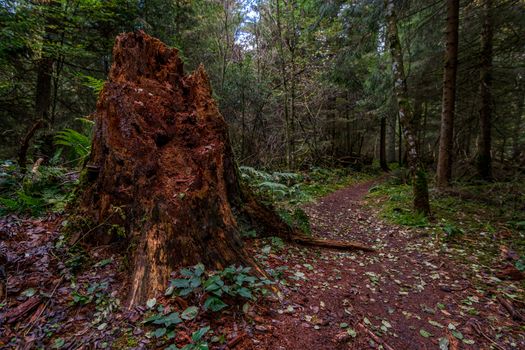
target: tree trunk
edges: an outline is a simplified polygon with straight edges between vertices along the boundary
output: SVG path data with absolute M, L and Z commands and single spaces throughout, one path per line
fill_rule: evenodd
M 398 131 L 398 163 L 399 167 L 403 167 L 404 164 L 403 163 L 403 137 L 402 126 L 399 120 L 399 112 L 396 119 Z
M 437 168 L 437 186 L 442 188 L 448 186 L 451 180 L 452 168 L 453 136 L 454 113 L 455 107 L 456 84 L 458 43 L 459 7 L 459 0 L 447 0 L 447 18 L 446 41 L 445 59 L 443 85 L 441 125 L 438 163 Z
M 388 157 L 387 162 L 392 163 L 396 161 L 396 121 L 397 117 L 394 115 L 390 116 L 389 117 L 390 121 L 388 124 Z
M 291 140 L 290 124 L 290 120 L 288 100 L 288 85 L 286 61 L 285 58 L 283 40 L 284 42 L 283 33 L 281 22 L 281 15 L 280 0 L 276 0 L 276 25 L 278 33 L 278 38 L 277 36 L 280 62 L 280 66 L 282 78 L 283 94 L 284 116 L 285 139 L 286 167 L 289 171 L 292 169 Z
M 34 106 L 34 116 L 33 123 L 24 136 L 22 140 L 21 145 L 18 151 L 18 164 L 22 173 L 25 173 L 27 164 L 27 153 L 32 139 L 38 130 L 44 127 L 51 119 L 49 114 L 52 103 L 53 73 L 53 67 L 55 62 L 47 46 L 53 44 L 52 42 L 45 45 L 42 49 L 42 54 L 36 63 L 37 76 L 35 85 Z M 49 39 L 57 35 L 57 25 L 56 20 L 52 14 L 48 15 L 44 12 L 53 10 L 43 7 L 42 10 L 46 20 L 42 41 L 49 41 Z M 55 7 L 60 6 L 60 2 L 56 1 L 37 1 L 36 3 L 40 5 L 45 4 L 50 7 Z
M 54 59 L 44 57 L 39 60 L 37 64 L 37 78 L 35 88 L 35 99 L 34 122 L 23 137 L 18 153 L 18 164 L 22 173 L 25 173 L 27 164 L 27 154 L 31 140 L 37 131 L 45 126 L 47 121 L 49 118 L 49 112 L 51 105 L 52 77 Z
M 380 121 L 380 148 L 379 150 L 380 166 L 383 171 L 387 172 L 390 170 L 389 169 L 386 157 L 386 117 L 382 117 Z
M 481 48 L 480 87 L 480 108 L 479 112 L 480 132 L 478 143 L 478 157 L 477 161 L 478 171 L 481 178 L 487 181 L 492 181 L 491 137 L 491 125 L 492 103 L 492 69 L 493 47 L 492 41 L 493 37 L 492 0 L 484 0 L 484 22 L 481 37 Z
M 176 49 L 170 49 L 158 40 L 140 32 L 119 35 L 113 51 L 114 61 L 106 84 L 100 95 L 95 116 L 96 123 L 91 154 L 82 177 L 82 190 L 76 215 L 91 225 L 89 240 L 96 242 L 120 241 L 131 255 L 132 266 L 129 305 L 142 304 L 167 286 L 170 273 L 181 267 L 202 262 L 209 268 L 220 269 L 234 263 L 258 267 L 243 249 L 240 233 L 241 229 L 256 229 L 260 235 L 277 235 L 285 239 L 310 244 L 315 240 L 305 238 L 301 233 L 284 223 L 276 213 L 256 200 L 250 191 L 240 185 L 228 136 L 227 126 L 214 101 L 207 75 L 202 65 L 191 75 L 183 75 L 183 66 Z
M 394 0 L 385 0 L 388 29 L 388 39 L 392 61 L 392 71 L 394 79 L 394 93 L 397 101 L 399 120 L 403 130 L 403 134 L 407 150 L 407 159 L 409 168 L 411 173 L 414 196 L 414 207 L 416 211 L 426 215 L 430 214 L 428 187 L 425 170 L 421 163 L 417 149 L 416 136 L 414 128 L 413 114 L 411 108 L 408 97 L 408 92 L 403 62 L 403 56 L 397 29 L 397 22 L 394 4 Z

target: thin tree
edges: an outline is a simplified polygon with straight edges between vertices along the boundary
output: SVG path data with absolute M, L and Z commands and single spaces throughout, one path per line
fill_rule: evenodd
M 449 185 L 451 179 L 452 169 L 453 135 L 453 131 L 456 93 L 456 83 L 458 55 L 458 37 L 459 15 L 459 0 L 447 0 L 447 7 L 446 44 L 445 54 L 442 103 L 441 125 L 440 136 L 439 153 L 437 169 L 437 187 L 445 187 Z
M 412 178 L 413 192 L 414 197 L 413 202 L 416 211 L 425 215 L 430 215 L 430 210 L 427 179 L 425 170 L 420 160 L 417 148 L 416 136 L 414 128 L 413 115 L 408 96 L 408 91 L 403 61 L 403 55 L 397 27 L 397 20 L 395 10 L 394 0 L 385 0 L 387 27 L 387 36 L 392 62 L 392 70 L 394 81 L 394 93 L 397 100 L 399 121 L 402 128 L 404 138 L 407 149 L 407 159 Z
M 386 155 L 386 116 L 382 116 L 380 120 L 380 147 L 379 151 L 380 159 L 380 166 L 383 171 L 387 172 L 391 169 L 389 169 Z

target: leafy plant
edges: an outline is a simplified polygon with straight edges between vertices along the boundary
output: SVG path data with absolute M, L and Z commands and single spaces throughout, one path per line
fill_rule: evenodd
M 449 223 L 448 223 L 444 225 L 443 230 L 446 234 L 448 239 L 450 239 L 456 237 L 456 236 L 464 234 L 464 232 L 462 229 L 455 226 Z
M 227 296 L 231 299 L 255 300 L 258 295 L 264 294 L 266 290 L 263 287 L 272 283 L 271 281 L 250 275 L 251 267 L 240 267 L 231 266 L 220 271 L 206 272 L 202 263 L 189 268 L 185 268 L 180 271 L 182 278 L 175 279 L 171 280 L 170 285 L 166 291 L 165 295 L 170 295 L 175 294 L 179 296 L 186 297 L 192 294 L 196 295 L 200 301 L 200 297 L 205 296 L 206 298 L 202 306 L 205 311 L 217 312 L 229 306 L 221 297 Z
M 298 228 L 302 231 L 308 234 L 311 234 L 311 228 L 308 216 L 302 208 L 296 207 L 293 211 L 283 208 L 278 208 L 277 212 L 280 216 L 288 225 L 293 226 Z
M 94 282 L 87 287 L 84 292 L 77 288 L 71 292 L 72 300 L 72 305 L 86 305 L 90 303 L 95 299 L 98 300 L 107 294 L 106 291 L 108 287 L 108 283 L 106 282 L 100 283 Z
M 47 210 L 59 211 L 63 210 L 72 193 L 71 189 L 77 181 L 67 175 L 68 170 L 62 167 L 46 166 L 41 166 L 36 170 L 26 176 L 22 176 L 11 162 L 7 161 L 0 165 L 0 214 L 4 215 L 11 212 L 27 214 L 38 216 L 42 214 Z
M 83 85 L 84 85 L 92 89 L 97 96 L 103 88 L 105 83 L 105 80 L 100 79 L 87 75 L 81 73 L 77 73 L 77 76 L 83 80 Z
M 73 161 L 77 164 L 81 164 L 89 156 L 91 148 L 91 141 L 89 136 L 72 129 L 68 128 L 63 130 L 56 133 L 55 138 L 55 144 L 63 146 L 71 150 Z
M 167 347 L 166 350 L 205 350 L 209 349 L 208 343 L 203 340 L 203 338 L 209 331 L 211 327 L 207 326 L 202 328 L 192 333 L 191 339 L 191 343 L 184 346 L 185 347 L 179 348 L 173 344 Z
M 298 201 L 300 200 L 304 201 L 309 199 L 301 189 L 299 182 L 303 180 L 302 174 L 283 172 L 277 172 L 269 173 L 246 166 L 241 166 L 240 169 L 242 179 L 259 194 L 264 196 L 273 201 L 282 201 L 286 199 Z

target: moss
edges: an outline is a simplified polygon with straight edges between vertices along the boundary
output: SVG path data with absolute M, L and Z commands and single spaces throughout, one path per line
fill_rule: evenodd
M 475 258 L 478 264 L 485 266 L 496 266 L 500 261 L 499 248 L 502 244 L 513 250 L 520 256 L 525 256 L 525 233 L 520 230 L 520 226 L 513 223 L 525 222 L 525 213 L 523 209 L 525 205 L 525 184 L 521 182 L 508 182 L 510 183 L 456 184 L 454 188 L 448 192 L 431 192 L 431 199 L 434 219 L 432 221 L 413 213 L 411 209 L 412 193 L 409 185 L 395 185 L 387 183 L 374 187 L 369 196 L 375 206 L 379 205 L 380 211 L 380 216 L 393 223 L 406 226 L 419 227 L 425 227 L 443 240 L 444 244 L 450 248 L 454 248 L 464 253 L 455 255 L 456 259 L 469 263 L 466 259 Z
M 130 332 L 126 332 L 114 341 L 111 347 L 113 349 L 131 349 L 136 348 L 139 344 L 139 343 L 138 339 L 133 336 Z

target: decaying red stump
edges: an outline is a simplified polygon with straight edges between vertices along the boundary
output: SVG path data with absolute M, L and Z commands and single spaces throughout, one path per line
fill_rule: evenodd
M 313 240 L 299 236 L 270 209 L 260 204 L 250 192 L 240 186 L 229 140 L 227 126 L 213 99 L 207 75 L 202 66 L 190 75 L 184 75 L 182 62 L 178 56 L 178 51 L 141 32 L 118 35 L 113 51 L 114 61 L 107 81 L 99 97 L 95 117 L 96 123 L 91 155 L 87 164 L 83 190 L 80 196 L 78 212 L 101 229 L 91 234 L 97 240 L 107 241 L 112 236 L 108 232 L 108 227 L 126 243 L 132 262 L 131 286 L 129 300 L 130 305 L 142 303 L 167 286 L 170 273 L 180 267 L 201 262 L 211 269 L 220 269 L 232 263 L 255 266 L 243 249 L 239 231 L 240 224 L 256 229 L 262 234 L 269 234 L 311 243 Z

